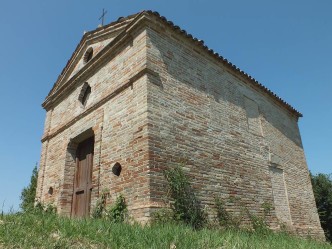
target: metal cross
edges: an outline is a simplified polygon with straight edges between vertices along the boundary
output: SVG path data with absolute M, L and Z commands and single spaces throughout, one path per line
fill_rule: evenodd
M 103 12 L 100 18 L 98 19 L 101 20 L 102 20 L 102 27 L 104 24 L 104 18 L 107 12 L 107 11 L 104 10 L 104 8 L 103 8 Z

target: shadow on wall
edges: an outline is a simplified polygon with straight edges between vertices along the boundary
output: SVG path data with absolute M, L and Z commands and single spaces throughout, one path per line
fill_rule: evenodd
M 195 106 L 198 108 L 208 110 L 210 109 L 208 98 L 212 98 L 218 103 L 234 106 L 234 110 L 245 111 L 245 97 L 249 96 L 258 104 L 259 112 L 247 112 L 248 118 L 252 118 L 257 119 L 261 116 L 261 121 L 266 122 L 279 131 L 279 133 L 286 137 L 299 147 L 303 148 L 297 124 L 297 118 L 291 114 L 283 107 L 278 107 L 274 100 L 268 100 L 269 96 L 264 93 L 259 93 L 250 86 L 251 83 L 246 84 L 244 80 L 240 80 L 237 75 L 226 72 L 226 69 L 219 64 L 214 58 L 207 58 L 210 56 L 200 55 L 184 46 L 179 46 L 180 43 L 176 43 L 167 37 L 163 36 L 166 41 L 162 43 L 155 42 L 152 38 L 154 52 L 158 52 L 162 62 L 157 64 L 162 66 L 172 77 L 166 79 L 161 77 L 162 82 L 173 81 L 179 83 L 179 93 L 181 85 L 186 85 L 201 93 L 196 96 L 203 96 L 207 100 L 203 102 L 205 106 Z M 202 101 L 196 102 L 191 98 L 192 104 L 202 103 Z M 229 112 L 227 116 L 233 116 L 238 114 Z M 163 44 L 171 42 L 171 46 L 166 46 Z M 151 30 L 149 30 L 150 35 L 154 36 Z M 154 67 L 153 63 L 150 63 L 151 68 Z M 238 119 L 239 122 L 247 121 Z M 213 112 L 209 115 L 214 116 Z

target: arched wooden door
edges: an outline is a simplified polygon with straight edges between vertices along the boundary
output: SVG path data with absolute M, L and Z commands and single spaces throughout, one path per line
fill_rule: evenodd
M 76 167 L 74 181 L 74 187 L 72 211 L 72 216 L 77 217 L 85 217 L 89 216 L 90 210 L 91 197 L 92 185 L 92 174 L 93 158 L 94 142 L 94 138 L 92 137 L 80 143 L 77 149 L 76 156 Z

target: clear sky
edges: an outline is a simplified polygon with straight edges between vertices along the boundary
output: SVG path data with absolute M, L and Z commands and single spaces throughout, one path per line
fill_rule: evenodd
M 155 10 L 199 39 L 204 40 L 207 45 L 262 83 L 305 115 L 298 121 L 309 168 L 314 173 L 332 173 L 331 155 L 332 123 L 332 0 L 281 0 L 277 1 L 259 0 L 176 0 L 100 0 L 96 1 L 78 0 L 36 1 L 0 0 L 0 128 L 1 132 L 0 145 L 0 211 L 3 204 L 6 211 L 12 206 L 17 211 L 19 204 L 19 198 L 22 188 L 29 183 L 32 170 L 35 164 L 39 162 L 41 147 L 40 139 L 43 131 L 45 112 L 40 105 L 44 99 L 82 37 L 83 32 L 95 29 L 100 22 L 98 19 L 104 7 L 108 12 L 105 19 L 106 24 L 122 16 L 126 16 L 147 9 Z

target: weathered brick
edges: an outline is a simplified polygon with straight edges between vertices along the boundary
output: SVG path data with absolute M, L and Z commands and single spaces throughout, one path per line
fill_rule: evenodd
M 131 217 L 143 222 L 149 221 L 152 211 L 162 206 L 167 184 L 161 172 L 174 164 L 182 164 L 202 205 L 210 206 L 209 216 L 213 217 L 214 196 L 219 196 L 228 200 L 235 197 L 252 212 L 259 215 L 263 215 L 262 203 L 270 203 L 273 207 L 268 223 L 277 230 L 281 222 L 286 223 L 289 228 L 301 234 L 310 234 L 324 237 L 319 221 L 297 122 L 300 115 L 297 111 L 236 69 L 214 55 L 196 41 L 173 29 L 171 25 L 162 21 L 158 16 L 149 12 L 143 12 L 86 34 L 43 105 L 47 111 L 43 139 L 37 194 L 37 199 L 45 203 L 53 203 L 61 214 L 70 215 L 73 193 L 73 181 L 76 164 L 76 151 L 78 144 L 84 137 L 93 135 L 95 139 L 93 163 L 93 186 L 91 203 L 93 207 L 104 188 L 110 192 L 109 205 L 121 193 L 126 197 Z M 85 82 L 91 86 L 91 93 L 85 106 L 78 100 Z M 83 62 L 84 53 L 90 46 L 94 49 L 94 57 L 87 64 Z M 230 201 L 226 207 L 235 214 L 240 212 L 239 204 Z M 115 163 L 120 163 L 122 167 L 120 176 L 113 175 L 112 168 Z M 50 187 L 54 189 L 53 195 L 47 194 Z

